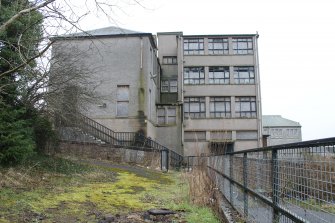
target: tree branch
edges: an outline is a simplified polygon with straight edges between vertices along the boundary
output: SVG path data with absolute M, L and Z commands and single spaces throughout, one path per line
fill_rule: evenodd
M 19 18 L 23 15 L 39 9 L 44 7 L 53 2 L 57 0 L 48 0 L 43 3 L 26 9 L 20 11 L 16 14 L 10 18 L 10 19 L 0 26 L 0 32 L 1 32 L 5 31 L 8 27 L 9 26 Z
M 0 78 L 8 74 L 9 74 L 13 73 L 17 71 L 21 68 L 25 66 L 35 59 L 40 57 L 50 48 L 54 41 L 50 41 L 46 47 L 44 49 L 34 56 L 28 59 L 24 62 L 12 69 L 4 72 L 2 73 L 0 73 Z

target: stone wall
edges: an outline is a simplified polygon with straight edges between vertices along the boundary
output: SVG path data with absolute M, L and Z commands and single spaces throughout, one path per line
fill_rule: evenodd
M 120 147 L 114 147 L 110 145 L 101 145 L 93 143 L 63 142 L 62 140 L 56 148 L 48 151 L 50 154 L 59 155 L 63 157 L 71 157 L 87 159 L 92 159 L 107 160 L 111 161 L 115 163 L 123 163 L 134 164 L 151 168 L 160 169 L 161 159 L 161 153 L 158 151 L 143 151 L 139 150 Z

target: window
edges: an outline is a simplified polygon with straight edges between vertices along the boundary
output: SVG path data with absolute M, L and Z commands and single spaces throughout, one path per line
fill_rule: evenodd
M 185 97 L 184 100 L 184 117 L 186 118 L 190 117 L 191 118 L 205 118 L 205 97 Z
M 210 139 L 214 141 L 227 141 L 232 140 L 232 132 L 230 131 L 211 131 L 210 134 Z
M 228 43 L 228 39 L 226 38 L 209 38 L 208 41 L 208 46 L 209 54 L 228 54 L 229 52 L 229 47 L 228 49 L 229 44 Z
M 256 98 L 254 97 L 236 97 L 235 102 L 235 109 L 236 115 L 237 117 L 250 118 L 254 118 L 257 116 L 256 109 Z
M 234 80 L 235 84 L 255 84 L 255 78 L 254 71 L 254 67 L 250 66 L 246 67 L 234 67 Z
M 236 139 L 241 140 L 257 140 L 258 136 L 257 131 L 237 131 L 236 134 Z
M 167 124 L 176 124 L 176 108 L 172 107 L 168 107 L 167 110 Z
M 170 80 L 170 92 L 172 93 L 176 93 L 177 91 L 177 87 L 178 83 L 177 80 Z
M 206 132 L 204 131 L 185 131 L 184 134 L 184 141 L 187 142 L 193 142 L 202 141 L 206 141 Z
M 158 124 L 165 124 L 165 108 L 158 108 L 157 111 L 157 120 Z
M 204 67 L 185 67 L 184 70 L 184 84 L 194 85 L 201 84 L 205 84 L 205 80 Z
M 174 107 L 161 107 L 157 109 L 157 120 L 158 124 L 176 124 L 176 108 Z
M 177 57 L 175 56 L 163 56 L 163 64 L 177 64 Z
M 209 67 L 209 84 L 229 84 L 230 82 L 230 80 L 229 67 Z
M 169 92 L 169 80 L 162 80 L 161 83 L 161 92 Z
M 193 38 L 189 39 L 184 39 L 184 54 L 187 55 L 195 55 L 204 54 L 204 39 L 200 38 Z
M 253 52 L 253 43 L 252 38 L 234 38 L 233 41 L 233 48 L 234 54 L 252 54 Z
M 222 118 L 226 117 L 226 118 L 231 116 L 231 101 L 230 97 L 211 97 L 210 100 L 210 117 L 215 118 Z
M 162 80 L 161 83 L 161 92 L 166 93 L 176 93 L 177 91 L 177 81 L 176 79 L 172 79 L 170 80 Z
M 127 117 L 129 112 L 129 85 L 118 85 L 117 88 L 117 116 L 122 117 Z

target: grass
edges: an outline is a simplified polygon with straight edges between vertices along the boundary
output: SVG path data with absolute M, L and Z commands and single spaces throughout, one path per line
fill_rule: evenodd
M 107 214 L 126 213 L 144 211 L 153 208 L 167 208 L 183 212 L 186 222 L 213 223 L 219 222 L 210 209 L 190 204 L 188 184 L 181 176 L 179 172 L 165 174 L 148 170 L 143 170 L 144 175 L 121 169 L 81 164 L 68 160 L 46 157 L 36 157 L 20 166 L 13 168 L 0 168 L 0 223 L 15 222 L 66 222 L 95 222 L 103 215 Z

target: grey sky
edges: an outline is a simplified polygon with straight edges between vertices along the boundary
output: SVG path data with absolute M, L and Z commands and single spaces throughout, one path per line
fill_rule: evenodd
M 232 1 L 214 0 L 201 1 L 187 0 L 142 0 L 144 8 L 137 5 L 124 4 L 123 1 L 118 1 L 122 10 L 115 10 L 112 16 L 113 20 L 109 20 L 100 14 L 98 18 L 94 12 L 82 21 L 81 27 L 86 30 L 94 29 L 102 27 L 118 25 L 123 28 L 151 33 L 173 31 L 182 31 L 186 34 L 228 34 L 259 33 L 259 51 L 263 114 L 281 115 L 286 118 L 299 122 L 302 126 L 303 140 L 331 137 L 335 136 L 335 112 L 334 93 L 335 73 L 333 69 L 335 62 L 335 14 L 332 0 L 313 1 L 309 0 L 283 0 L 279 1 L 261 0 L 236 0 Z M 83 0 L 70 0 L 79 4 Z

